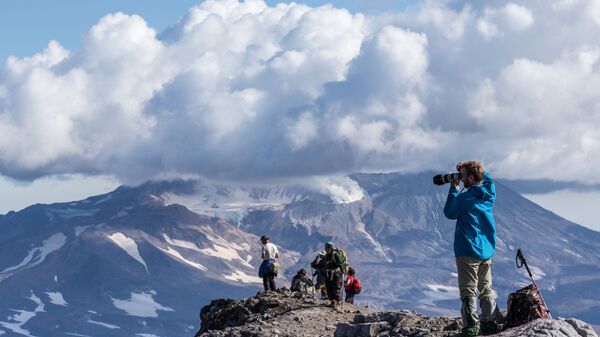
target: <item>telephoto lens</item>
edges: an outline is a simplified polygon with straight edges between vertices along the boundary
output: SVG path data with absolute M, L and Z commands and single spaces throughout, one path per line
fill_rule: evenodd
M 449 183 L 452 181 L 458 181 L 462 178 L 462 174 L 460 173 L 451 173 L 449 174 L 439 174 L 433 177 L 433 182 L 434 184 L 439 186 L 444 184 Z

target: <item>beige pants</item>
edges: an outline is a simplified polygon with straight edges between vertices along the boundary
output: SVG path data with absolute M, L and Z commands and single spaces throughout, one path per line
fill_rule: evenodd
M 462 303 L 461 311 L 464 327 L 474 327 L 479 325 L 479 317 L 477 314 L 476 300 L 479 292 L 479 299 L 482 312 L 482 319 L 489 319 L 497 307 L 492 289 L 492 263 L 491 259 L 481 260 L 469 257 L 461 256 L 456 258 L 460 296 Z

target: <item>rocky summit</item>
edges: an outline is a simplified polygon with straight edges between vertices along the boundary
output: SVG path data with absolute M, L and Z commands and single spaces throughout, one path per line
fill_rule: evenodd
M 256 296 L 237 300 L 227 299 L 216 299 L 201 309 L 200 316 L 201 326 L 195 337 L 317 337 L 325 336 L 340 337 L 420 337 L 425 336 L 444 337 L 459 336 L 462 325 L 459 317 L 429 317 L 413 311 L 404 310 L 380 311 L 345 303 L 334 308 L 328 306 L 329 302 L 320 300 L 281 288 L 274 292 L 259 292 Z M 532 337 L 537 336 L 560 337 L 598 337 L 591 326 L 579 320 L 559 318 L 548 320 L 537 320 L 524 325 L 508 329 L 491 336 L 503 337 L 514 336 Z

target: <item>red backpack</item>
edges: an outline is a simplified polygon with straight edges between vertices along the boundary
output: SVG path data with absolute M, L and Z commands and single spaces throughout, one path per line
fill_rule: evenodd
M 362 289 L 361 281 L 357 278 L 355 278 L 351 285 L 351 287 L 352 291 L 356 294 L 360 294 L 360 293 Z

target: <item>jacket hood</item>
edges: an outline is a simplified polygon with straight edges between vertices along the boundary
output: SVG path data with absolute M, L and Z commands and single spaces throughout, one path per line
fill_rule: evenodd
M 487 200 L 493 200 L 495 197 L 495 193 L 494 186 L 492 182 L 491 177 L 486 172 L 482 181 L 480 184 L 469 187 L 469 193 L 470 193 L 480 199 Z

